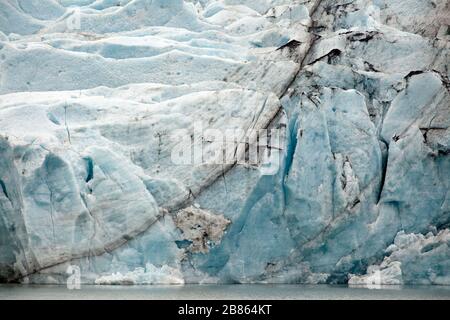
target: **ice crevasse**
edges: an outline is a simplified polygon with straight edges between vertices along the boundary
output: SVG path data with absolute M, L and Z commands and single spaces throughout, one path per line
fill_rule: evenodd
M 66 283 L 68 266 L 78 266 L 83 283 L 105 284 L 259 283 L 450 284 L 450 98 L 449 91 L 450 7 L 446 0 L 360 0 L 348 1 L 314 0 L 0 0 L 0 282 Z M 235 131 L 240 142 L 249 131 L 276 132 L 279 143 L 274 145 L 275 135 L 263 143 L 250 140 L 245 149 L 226 149 L 206 133 Z M 180 146 L 172 134 L 184 131 L 190 150 L 206 150 L 205 158 L 183 164 L 173 162 L 173 150 Z M 263 157 L 249 164 L 237 160 L 256 144 L 276 158 L 277 170 L 267 173 Z M 225 154 L 230 161 L 216 161 L 217 154 Z

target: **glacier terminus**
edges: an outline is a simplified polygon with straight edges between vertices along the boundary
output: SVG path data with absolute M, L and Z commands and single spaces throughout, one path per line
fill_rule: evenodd
M 77 266 L 83 284 L 299 284 L 419 284 L 450 285 L 450 3 L 444 0 L 0 0 L 0 283 L 65 284 L 70 270 Z

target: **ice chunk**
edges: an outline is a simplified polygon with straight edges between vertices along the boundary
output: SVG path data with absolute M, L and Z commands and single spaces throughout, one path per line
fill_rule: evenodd
M 163 268 L 157 268 L 151 264 L 147 264 L 145 268 L 138 268 L 133 271 L 122 274 L 120 272 L 109 275 L 101 276 L 95 280 L 95 284 L 104 285 L 132 285 L 139 284 L 143 285 L 160 284 L 184 284 L 183 275 L 177 270 L 173 268 L 166 266 L 161 267 Z

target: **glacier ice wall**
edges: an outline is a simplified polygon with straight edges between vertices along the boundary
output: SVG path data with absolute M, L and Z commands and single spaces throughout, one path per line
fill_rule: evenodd
M 450 284 L 450 102 L 449 87 L 450 7 L 446 0 L 355 0 L 351 1 L 319 0 L 0 0 L 0 282 L 65 283 L 69 266 L 79 266 L 83 283 L 105 284 L 210 283 L 251 283 Z M 247 131 L 267 129 L 278 133 L 280 144 L 263 143 L 263 147 L 277 156 L 277 170 L 266 175 L 262 158 L 250 164 L 237 161 L 251 149 L 224 150 L 204 132 L 238 130 L 237 141 L 244 139 Z M 199 134 L 196 124 L 202 123 L 201 139 L 188 139 L 189 149 L 206 148 L 206 159 L 183 164 L 173 162 L 172 154 L 180 142 L 172 134 L 181 131 L 191 138 Z M 232 161 L 215 161 L 222 152 Z

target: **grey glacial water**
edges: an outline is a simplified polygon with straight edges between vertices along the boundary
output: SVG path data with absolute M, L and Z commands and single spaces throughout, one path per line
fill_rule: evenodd
M 410 284 L 450 285 L 450 45 L 448 0 L 369 0 L 347 1 L 325 0 L 0 0 L 0 282 L 6 283 L 65 284 L 68 274 L 79 275 L 82 283 L 109 285 L 209 283 L 289 283 Z M 222 298 L 327 298 L 444 297 L 448 291 L 434 287 L 372 290 L 337 287 L 188 287 L 85 287 L 78 293 L 61 288 L 2 288 L 3 297 L 50 297 L 157 298 L 161 297 Z
M 235 300 L 268 299 L 284 300 L 288 299 L 309 300 L 347 300 L 351 299 L 362 300 L 389 300 L 393 299 L 410 300 L 423 299 L 450 300 L 450 286 L 381 286 L 372 288 L 323 285 L 195 285 L 173 286 L 82 286 L 80 290 L 70 290 L 63 286 L 45 285 L 33 286 L 15 285 L 0 285 L 0 300 L 44 300 L 48 299 L 69 300 L 93 300 L 97 299 L 108 300 L 124 299 L 129 300 L 169 300 L 182 299 L 201 300 L 230 299 Z

